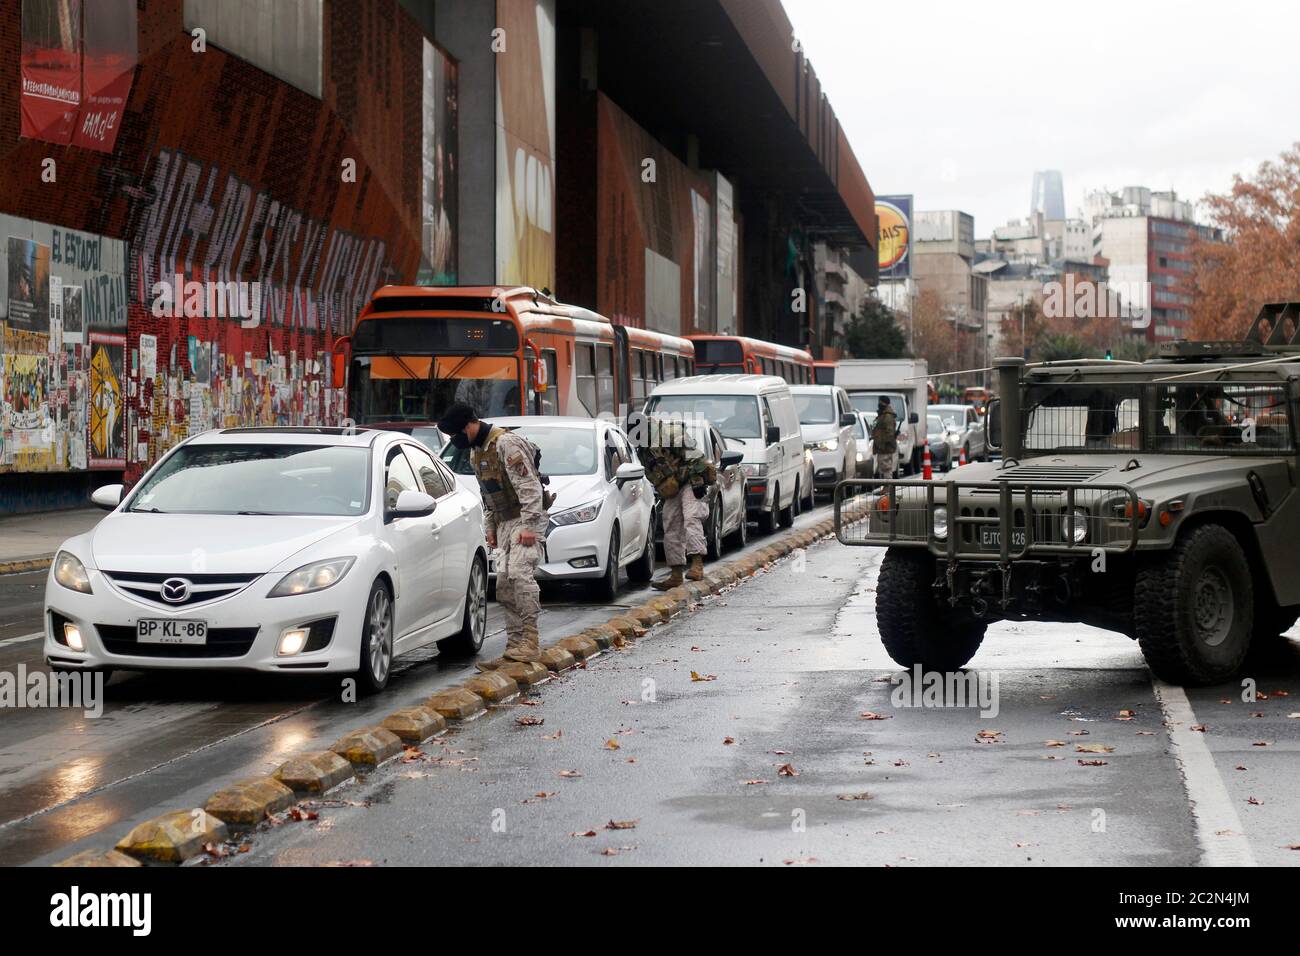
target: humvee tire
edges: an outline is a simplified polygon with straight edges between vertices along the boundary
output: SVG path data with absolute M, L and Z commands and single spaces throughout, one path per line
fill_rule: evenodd
M 1249 564 L 1235 537 L 1223 525 L 1205 524 L 1181 536 L 1163 558 L 1139 571 L 1136 582 L 1134 615 L 1136 635 L 1143 654 L 1153 674 L 1175 684 L 1204 685 L 1226 681 L 1239 669 L 1249 651 L 1253 624 L 1253 590 Z
M 876 605 L 877 621 L 883 644 L 890 657 L 901 666 L 909 669 L 918 664 L 928 671 L 950 672 L 964 667 L 978 650 L 985 635 L 987 623 L 973 618 L 963 610 L 941 608 L 931 591 L 936 560 L 926 550 L 890 548 L 885 554 L 878 577 Z

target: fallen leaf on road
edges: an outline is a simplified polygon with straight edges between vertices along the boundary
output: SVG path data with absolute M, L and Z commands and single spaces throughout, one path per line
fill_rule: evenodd
M 1263 712 L 1252 712 L 1249 717 L 1256 718 L 1263 718 L 1266 714 Z
M 692 682 L 702 682 L 713 681 L 717 680 L 716 675 L 704 674 L 702 675 L 693 670 L 690 673 Z
M 562 736 L 562 730 L 557 730 L 554 734 L 548 735 L 543 735 L 541 739 L 548 740 L 559 740 Z
M 1267 741 L 1258 741 L 1252 743 L 1252 746 L 1259 747 L 1266 747 L 1271 745 L 1271 742 Z
M 1047 748 L 1051 748 L 1062 747 L 1066 746 L 1066 742 L 1057 740 L 1049 740 L 1044 742 Z
M 1294 712 L 1287 715 L 1289 719 L 1300 719 L 1300 712 Z
M 751 779 L 743 781 L 742 780 L 742 784 L 746 786 L 763 785 L 767 784 L 769 782 L 761 779 Z
M 604 744 L 605 749 L 616 750 L 620 749 L 620 745 L 617 740 L 610 738 Z
M 1261 801 L 1256 798 L 1252 796 L 1248 798 L 1246 802 L 1250 805 L 1258 806 L 1263 805 Z
M 997 739 L 1002 736 L 1002 732 L 997 730 L 980 730 L 976 736 L 977 743 L 988 743 L 1001 742 Z
M 817 858 L 813 857 L 807 857 L 809 858 L 795 859 L 787 859 L 782 861 L 786 865 L 808 865 L 818 862 Z
M 1243 765 L 1237 765 L 1233 768 L 1238 771 L 1245 771 L 1249 768 Z
M 773 750 L 768 752 L 773 755 L 790 755 L 792 752 L 784 750 Z
M 563 770 L 558 772 L 558 775 L 563 778 L 579 778 L 583 776 L 578 770 Z
M 605 856 L 613 856 L 632 851 L 637 848 L 633 845 L 616 847 L 606 847 L 600 851 L 600 855 Z
M 728 736 L 723 738 L 723 745 L 731 745 L 735 743 L 735 737 Z
M 376 865 L 373 861 L 364 859 L 352 859 L 346 860 L 331 861 L 320 865 L 329 868 L 372 867 Z
M 1154 735 L 1154 732 L 1150 731 L 1137 731 L 1134 735 L 1145 736 L 1150 736 Z
M 779 766 L 777 772 L 779 776 L 794 777 L 799 775 L 797 770 L 789 763 L 786 763 Z
M 1090 731 L 1086 730 L 1078 730 L 1069 732 L 1070 735 L 1075 736 L 1083 736 L 1090 735 Z
M 892 715 L 884 715 L 870 711 L 860 714 L 862 720 L 883 720 L 892 719 Z
M 1075 745 L 1075 752 L 1084 753 L 1111 753 L 1115 751 L 1115 747 L 1102 744 L 1090 744 L 1086 745 Z
M 864 792 L 853 794 L 841 794 L 837 795 L 837 800 L 846 801 L 861 801 L 873 799 L 872 793 Z
M 1295 851 L 1300 851 L 1300 843 L 1287 845 L 1283 848 L 1290 850 Z
M 557 794 L 559 792 L 537 792 L 531 797 L 521 801 L 522 804 L 528 804 L 549 798 Z
M 1107 765 L 1107 761 L 1097 759 L 1089 760 L 1083 760 L 1081 759 L 1076 762 L 1081 766 L 1103 766 Z
M 294 806 L 288 812 L 289 818 L 296 821 L 313 821 L 319 818 L 319 814 L 314 811 L 309 810 L 305 810 L 299 806 Z
M 202 848 L 203 852 L 212 857 L 217 858 L 223 858 L 230 855 L 231 851 L 223 844 L 209 843 L 203 844 Z
M 605 829 L 612 830 L 622 830 L 635 829 L 640 820 L 634 820 L 616 821 L 612 819 L 605 824 Z
M 521 726 L 539 726 L 544 724 L 544 718 L 529 715 L 521 716 L 515 718 L 515 723 Z
M 900 758 L 891 762 L 893 766 L 898 767 L 902 767 L 911 765 L 905 760 Z
M 588 838 L 598 836 L 597 831 L 593 830 L 578 832 L 576 831 L 569 834 L 570 837 L 581 837 Z

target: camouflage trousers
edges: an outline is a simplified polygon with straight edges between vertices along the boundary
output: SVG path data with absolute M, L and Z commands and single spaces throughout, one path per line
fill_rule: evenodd
M 889 479 L 893 478 L 898 464 L 898 456 L 897 452 L 890 452 L 888 453 L 877 453 L 874 455 L 875 463 L 875 473 L 873 477 Z
M 675 497 L 664 499 L 662 505 L 663 538 L 665 558 L 670 567 L 681 567 L 686 565 L 688 556 L 696 554 L 704 555 L 706 551 L 703 524 L 708 515 L 707 501 L 696 499 L 689 486 L 679 492 Z
M 507 633 L 507 646 L 504 657 L 521 660 L 537 660 L 539 655 L 538 620 L 540 612 L 540 589 L 535 576 L 543 551 L 542 536 L 532 545 L 521 545 L 518 540 L 520 532 L 526 529 L 518 518 L 503 522 L 496 530 L 497 551 L 495 567 L 496 573 L 496 598 L 504 613 Z

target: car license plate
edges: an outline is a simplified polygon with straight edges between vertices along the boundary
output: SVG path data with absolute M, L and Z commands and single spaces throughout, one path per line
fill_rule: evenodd
M 994 549 L 1000 548 L 1000 531 L 988 528 L 982 528 L 980 538 L 982 547 Z M 1023 548 L 1026 540 L 1025 531 L 1021 529 L 1012 531 L 1012 548 Z
M 149 644 L 206 644 L 207 621 L 174 619 L 140 619 L 137 623 L 137 642 Z

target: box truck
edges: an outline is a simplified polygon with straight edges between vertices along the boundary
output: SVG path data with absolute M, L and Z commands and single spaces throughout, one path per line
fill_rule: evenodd
M 889 397 L 899 422 L 898 450 L 899 466 L 905 476 L 920 471 L 928 402 L 928 365 L 924 359 L 849 359 L 839 361 L 836 368 L 835 384 L 845 389 L 854 407 L 866 413 L 869 422 L 873 422 L 881 395 Z

